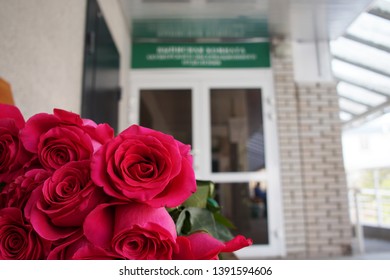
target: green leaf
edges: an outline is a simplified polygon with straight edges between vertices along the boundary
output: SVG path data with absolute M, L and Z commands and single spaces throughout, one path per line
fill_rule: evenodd
M 170 213 L 171 213 L 177 210 L 178 208 L 179 207 L 171 208 L 166 207 L 166 210 Z
M 187 211 L 188 211 L 190 215 L 191 229 L 191 233 L 194 232 L 199 231 L 201 230 L 206 231 L 213 235 L 216 233 L 216 223 L 213 216 L 211 212 L 204 208 L 197 208 L 191 207 L 186 210 Z
M 186 235 L 191 232 L 191 227 L 190 214 L 187 210 L 183 210 L 178 217 L 177 220 L 176 224 L 176 228 L 178 235 Z
M 166 208 L 166 209 L 172 218 L 175 223 L 176 223 L 177 220 L 181 212 L 181 209 L 177 207 L 178 208 Z
M 236 229 L 235 225 L 227 218 L 223 216 L 220 212 L 215 212 L 213 213 L 215 221 L 220 224 L 228 228 L 232 229 Z
M 216 225 L 217 231 L 217 236 L 214 236 L 218 239 L 222 241 L 228 241 L 234 238 L 233 234 L 231 233 L 229 229 L 221 224 L 217 223 Z
M 193 207 L 206 208 L 207 204 L 207 200 L 209 195 L 210 190 L 208 185 L 197 186 L 197 191 L 190 196 L 183 204 L 183 206 L 188 207 Z
M 214 196 L 215 189 L 215 186 L 213 182 L 212 181 L 198 180 L 195 182 L 197 183 L 197 187 L 207 186 L 209 190 L 209 195 L 207 196 L 212 197 Z
M 204 208 L 189 207 L 182 210 L 180 214 L 177 219 L 176 228 L 178 235 L 188 235 L 196 232 L 203 231 L 208 233 L 217 239 L 222 241 L 226 241 L 230 240 L 234 237 L 230 231 L 224 223 L 234 227 L 229 221 L 220 214 L 215 215 L 215 214 Z M 220 221 L 222 221 L 222 223 L 216 221 L 215 216 Z

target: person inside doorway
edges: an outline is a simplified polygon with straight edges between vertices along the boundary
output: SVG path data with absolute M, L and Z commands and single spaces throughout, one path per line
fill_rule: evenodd
M 262 213 L 263 218 L 267 218 L 267 192 L 260 187 L 260 183 L 257 183 L 255 187 L 254 188 L 254 196 L 253 201 L 259 208 L 259 205 L 262 205 L 263 210 Z

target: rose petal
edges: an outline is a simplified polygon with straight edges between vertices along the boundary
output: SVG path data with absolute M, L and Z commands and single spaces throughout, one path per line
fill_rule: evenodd
M 48 240 L 54 241 L 63 238 L 67 237 L 71 235 L 78 230 L 77 228 L 71 227 L 57 227 L 53 226 L 50 220 L 47 215 L 41 212 L 43 211 L 38 210 L 36 205 L 32 207 L 31 212 L 30 220 L 32 225 L 37 233 L 42 237 Z
M 86 239 L 81 230 L 76 233 L 64 240 L 52 250 L 48 256 L 48 260 L 59 260 L 66 259 L 79 260 L 83 260 L 114 259 L 118 259 L 121 257 L 109 252 L 95 246 Z
M 214 259 L 224 247 L 224 243 L 223 243 L 207 233 L 202 232 L 198 232 L 190 235 L 187 237 L 191 244 L 191 248 L 193 256 L 197 260 L 203 260 Z
M 175 248 L 176 230 L 174 222 L 165 208 L 154 208 L 147 205 L 136 203 L 127 204 L 119 202 L 109 204 L 101 204 L 86 217 L 83 228 L 86 238 L 94 245 L 109 251 L 115 246 L 116 253 L 120 254 L 124 257 L 129 257 L 129 252 L 121 251 L 126 249 L 121 246 L 129 246 L 126 241 L 124 245 L 121 242 L 128 238 L 135 240 L 139 237 L 141 240 L 150 233 L 153 233 L 155 241 L 150 240 L 150 244 L 156 244 L 156 246 L 164 246 L 159 249 L 164 251 L 155 252 L 153 248 L 141 248 L 141 255 L 137 257 L 156 258 L 162 254 L 168 254 L 163 258 L 167 257 L 171 258 L 172 252 Z M 130 232 L 134 234 L 131 238 L 129 235 Z
M 0 104 L 0 119 L 13 119 L 18 129 L 19 128 L 20 129 L 24 127 L 25 123 L 25 121 L 19 109 L 16 107 L 12 105 L 2 104 Z
M 225 245 L 223 249 L 222 248 L 222 252 L 233 252 L 241 249 L 248 246 L 252 245 L 253 243 L 252 239 L 246 238 L 245 237 L 241 235 L 236 235 L 232 240 L 225 242 Z
M 191 244 L 190 240 L 185 236 L 178 236 L 176 240 L 177 247 L 177 251 L 174 252 L 173 259 L 178 260 L 194 260 L 196 259 L 192 251 Z
M 115 209 L 115 204 L 99 204 L 86 218 L 83 227 L 86 238 L 91 242 L 97 246 L 104 248 L 110 248 L 112 238 L 114 233 Z
M 157 196 L 153 198 L 153 200 L 147 201 L 145 202 L 153 207 L 175 207 L 183 203 L 191 194 L 195 192 L 197 187 L 196 182 L 195 175 L 193 171 L 192 165 L 187 159 L 183 158 L 182 161 L 181 173 L 173 179 L 165 189 Z M 169 195 L 174 193 L 176 195 Z
M 177 234 L 175 225 L 172 219 L 169 214 L 165 208 L 154 208 L 144 204 L 136 203 L 131 203 L 133 204 L 119 205 L 116 210 L 114 235 L 115 234 L 129 228 L 133 225 L 144 226 L 147 224 L 155 224 L 159 225 L 165 229 L 169 231 L 173 238 L 176 239 Z
M 78 114 L 60 109 L 56 108 L 54 108 L 53 111 L 53 115 L 63 122 L 66 123 L 73 125 L 82 126 L 83 124 L 83 122 L 81 118 Z
M 177 238 L 177 242 L 179 246 L 179 250 L 174 254 L 173 259 L 186 259 L 205 260 L 218 259 L 218 254 L 222 252 L 233 252 L 247 246 L 249 246 L 253 243 L 251 239 L 247 239 L 243 236 L 239 235 L 229 241 L 224 243 L 218 240 L 209 234 L 204 232 L 198 232 L 192 234 L 188 236 L 182 236 Z
M 41 135 L 50 129 L 58 125 L 59 121 L 55 116 L 45 113 L 40 113 L 31 117 L 26 123 L 25 127 L 21 130 L 20 137 L 26 150 L 35 153 L 38 151 L 38 145 Z

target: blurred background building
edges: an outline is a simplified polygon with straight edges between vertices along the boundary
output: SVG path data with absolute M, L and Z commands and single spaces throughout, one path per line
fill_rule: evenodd
M 26 118 L 38 112 L 50 112 L 56 107 L 79 113 L 98 122 L 108 122 L 119 132 L 134 122 L 169 133 L 184 143 L 191 144 L 197 178 L 211 180 L 217 184 L 217 197 L 225 213 L 237 226 L 236 232 L 253 238 L 255 245 L 237 252 L 239 258 L 328 258 L 351 255 L 364 250 L 364 236 L 386 236 L 390 221 L 389 105 L 390 87 L 390 2 L 386 0 L 80 0 L 58 1 L 30 0 L 0 0 L 0 76 L 11 84 L 14 101 Z

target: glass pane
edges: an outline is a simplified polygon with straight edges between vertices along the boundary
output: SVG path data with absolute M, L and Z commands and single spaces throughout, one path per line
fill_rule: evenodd
M 341 109 L 354 114 L 361 114 L 368 110 L 367 106 L 362 105 L 351 101 L 341 97 L 339 99 L 339 105 Z
M 340 95 L 343 96 L 351 98 L 358 101 L 362 102 L 371 106 L 376 106 L 384 102 L 386 102 L 387 98 L 387 97 L 375 93 L 364 89 L 360 87 L 356 86 L 343 82 L 339 82 L 337 86 L 337 90 Z
M 352 65 L 338 60 L 333 58 L 332 64 L 332 68 L 335 76 L 340 79 L 348 81 L 354 84 L 359 85 L 381 92 L 386 93 L 390 93 L 390 79 L 388 76 L 384 76 Z
M 211 138 L 212 168 L 212 172 L 251 172 L 265 169 L 265 153 L 263 127 L 262 106 L 261 89 L 211 89 Z
M 390 54 L 382 50 L 377 49 L 354 41 L 341 37 L 336 40 L 330 43 L 331 49 L 333 55 L 359 64 L 367 66 L 385 73 L 390 74 L 390 72 L 387 61 L 390 61 Z
M 352 115 L 348 113 L 344 112 L 340 112 L 339 116 L 342 121 L 349 121 L 352 117 Z
M 366 13 L 362 13 L 351 25 L 346 32 L 357 37 L 365 40 L 370 41 L 383 46 L 388 47 L 390 46 L 390 23 L 385 19 Z
M 253 239 L 254 244 L 268 244 L 269 242 L 268 234 L 267 191 L 267 185 L 263 182 L 258 183 L 230 183 L 216 184 L 217 195 L 215 199 L 220 203 L 223 215 L 226 217 L 235 225 L 236 229 L 231 232 L 235 235 L 240 234 Z
M 191 93 L 191 89 L 185 89 L 181 90 L 141 90 L 140 99 L 141 99 L 140 116 L 140 125 L 154 129 L 171 135 L 178 140 L 186 144 L 192 145 L 192 116 Z

